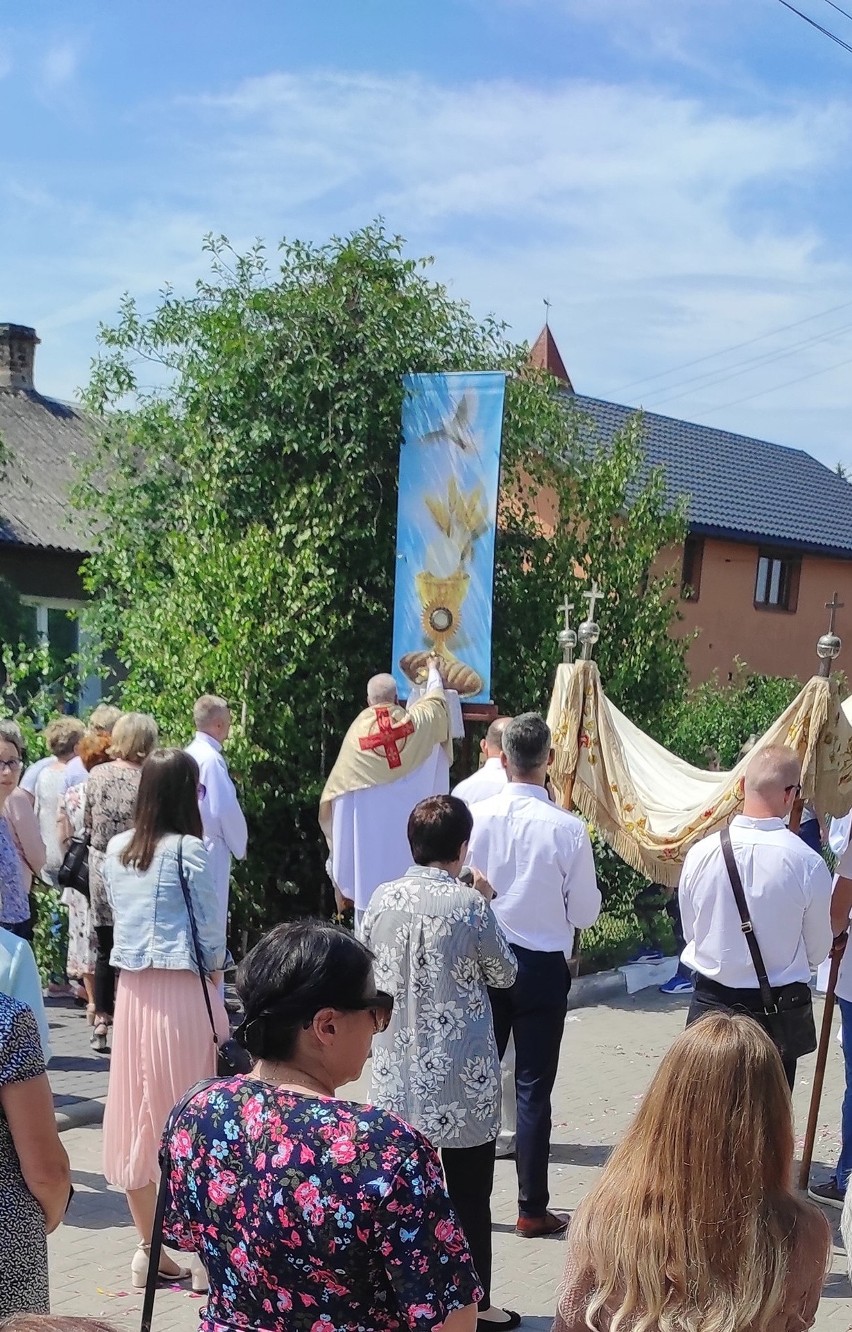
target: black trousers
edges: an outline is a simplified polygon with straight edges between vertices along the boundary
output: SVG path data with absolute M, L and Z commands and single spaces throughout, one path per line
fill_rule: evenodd
M 754 988 L 736 989 L 721 986 L 695 973 L 695 989 L 688 1013 L 686 1027 L 712 1011 L 724 1011 L 744 1013 L 753 1018 L 763 1028 L 768 1031 L 759 990 Z M 782 1062 L 791 1093 L 794 1087 L 797 1063 L 797 1059 L 787 1059 L 782 1054 Z
M 519 1189 L 519 1215 L 526 1217 L 542 1217 L 548 1209 L 548 1165 L 552 1122 L 551 1095 L 557 1072 L 560 1047 L 564 1028 L 570 977 L 564 954 L 539 952 L 512 945 L 518 964 L 518 977 L 510 989 L 489 991 L 498 1051 L 502 1060 L 511 1033 L 515 1042 L 517 1111 L 516 1160 Z
M 113 926 L 95 926 L 97 941 L 97 952 L 94 976 L 94 1000 L 97 1014 L 112 1016 L 114 1012 L 115 992 L 115 971 L 109 962 L 113 944 Z
M 442 1148 L 441 1156 L 447 1190 L 454 1211 L 467 1239 L 475 1269 L 485 1293 L 479 1307 L 481 1311 L 489 1308 L 491 1301 L 492 1247 L 491 1196 L 493 1185 L 496 1141 L 492 1140 L 479 1146 L 464 1148 Z
M 32 944 L 34 931 L 32 918 L 25 921 L 10 923 L 0 923 L 0 927 L 21 938 Z

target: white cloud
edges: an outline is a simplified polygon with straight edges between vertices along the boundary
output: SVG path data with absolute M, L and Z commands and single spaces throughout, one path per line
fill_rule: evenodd
M 273 245 L 282 234 L 318 240 L 361 225 L 378 214 L 408 238 L 413 252 L 438 255 L 437 274 L 481 314 L 492 311 L 509 320 L 517 336 L 535 337 L 542 319 L 542 296 L 553 301 L 552 324 L 578 391 L 606 397 L 627 383 L 830 307 L 852 284 L 852 262 L 810 214 L 808 199 L 824 175 L 845 176 L 852 103 L 822 99 L 742 115 L 648 86 L 618 86 L 578 80 L 540 87 L 488 80 L 450 88 L 418 77 L 384 78 L 320 72 L 302 76 L 279 74 L 248 80 L 220 95 L 182 101 L 146 128 L 158 150 L 147 162 L 131 135 L 121 185 L 134 178 L 138 192 L 110 211 L 64 203 L 65 242 L 42 282 L 47 327 L 76 329 L 72 385 L 81 382 L 95 315 L 109 318 L 124 287 L 150 306 L 164 280 L 185 287 L 204 265 L 199 239 L 206 230 L 224 231 L 239 245 L 260 234 Z M 840 361 L 852 343 L 848 333 L 776 366 L 770 364 L 714 389 L 699 385 L 670 412 L 812 448 L 831 461 L 847 456 L 845 410 L 847 374 L 841 369 L 719 413 L 717 406 Z M 687 376 L 687 372 L 654 383 L 655 401 Z M 802 338 L 829 324 L 805 328 Z
M 76 43 L 66 40 L 56 42 L 47 49 L 41 59 L 39 67 L 39 77 L 40 89 L 43 94 L 52 95 L 62 91 L 72 83 L 79 67 L 80 51 Z

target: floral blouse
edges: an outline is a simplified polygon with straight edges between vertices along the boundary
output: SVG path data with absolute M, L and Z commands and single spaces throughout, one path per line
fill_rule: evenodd
M 391 1023 L 373 1042 L 371 1099 L 421 1130 L 436 1148 L 469 1148 L 497 1139 L 500 1126 L 500 1067 L 487 988 L 509 988 L 516 979 L 517 962 L 482 894 L 435 867 L 412 866 L 402 878 L 377 888 L 361 923 L 361 938 L 375 953 L 374 972 L 377 986 L 393 994 L 395 1002 Z
M 294 1332 L 382 1332 L 404 1328 L 425 1332 L 440 1325 L 451 1312 L 477 1302 L 482 1295 L 465 1240 L 450 1207 L 436 1154 L 419 1133 L 383 1110 L 330 1098 L 297 1094 L 247 1076 L 204 1085 L 166 1126 L 161 1161 L 170 1178 L 165 1224 L 165 1243 L 200 1254 L 209 1273 L 209 1300 L 201 1322 L 203 1332 L 229 1327 L 278 1329 Z

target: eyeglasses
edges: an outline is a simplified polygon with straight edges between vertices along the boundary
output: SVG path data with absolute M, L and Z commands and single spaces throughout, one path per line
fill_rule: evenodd
M 794 791 L 797 799 L 801 794 L 802 789 L 800 784 L 787 785 L 784 789 L 786 795 L 787 794 Z
M 207 788 L 203 783 L 199 782 L 197 786 L 197 798 L 199 802 L 203 801 L 206 797 L 207 793 Z
M 22 766 L 22 761 L 17 758 L 12 760 L 0 760 L 0 773 L 13 773 L 18 771 Z
M 346 1011 L 368 1011 L 372 1018 L 374 1026 L 374 1033 L 378 1034 L 385 1031 L 391 1022 L 394 1006 L 394 997 L 386 991 L 377 990 L 373 995 L 366 998 L 359 1003 L 351 1006 Z

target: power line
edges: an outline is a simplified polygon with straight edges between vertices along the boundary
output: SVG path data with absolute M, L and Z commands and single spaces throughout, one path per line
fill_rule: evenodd
M 830 30 L 797 8 L 786 0 L 779 0 L 779 3 L 798 16 L 811 26 L 826 36 L 852 54 L 852 46 Z
M 852 301 L 849 301 L 780 327 L 771 330 L 744 341 L 677 365 L 667 370 L 632 381 L 612 391 L 614 397 L 638 385 L 643 385 L 677 372 L 744 348 L 839 311 L 852 307 Z
M 852 358 L 847 358 L 842 361 L 819 369 L 792 380 L 788 380 L 764 390 L 760 390 L 724 404 L 707 409 L 707 412 L 716 412 L 753 399 L 800 383 L 852 363 Z
M 718 371 L 706 372 L 662 389 L 652 391 L 651 396 L 652 401 L 656 397 L 658 402 L 675 401 L 696 391 L 695 385 L 699 384 L 701 389 L 710 388 L 755 369 L 799 353 L 803 350 L 852 331 L 852 325 L 846 325 L 798 342 L 787 348 L 765 353 L 741 362 L 739 368 L 720 367 Z M 679 392 L 683 388 L 687 392 Z
M 852 13 L 850 13 L 834 2 L 834 0 L 824 0 L 828 5 L 848 19 L 852 20 Z

